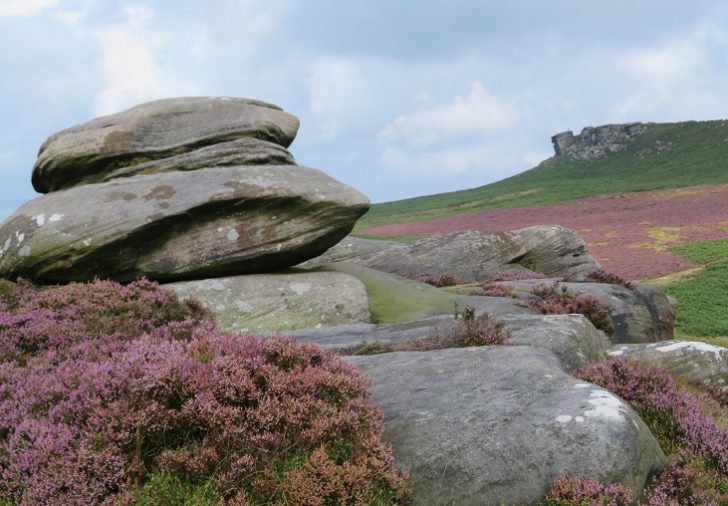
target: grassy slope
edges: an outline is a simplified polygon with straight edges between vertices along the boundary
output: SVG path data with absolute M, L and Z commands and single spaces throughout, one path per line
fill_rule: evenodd
M 704 265 L 704 269 L 697 272 L 693 275 L 664 286 L 665 291 L 679 300 L 679 306 L 675 321 L 677 337 L 688 339 L 698 337 L 704 341 L 723 346 L 728 346 L 728 274 L 728 240 L 714 240 L 710 241 L 700 241 L 683 245 L 672 249 L 674 252 Z
M 717 121 L 653 124 L 624 150 L 593 161 L 580 161 L 564 157 L 554 158 L 528 171 L 498 182 L 477 188 L 372 205 L 371 209 L 357 224 L 356 231 L 378 225 L 418 221 L 490 208 L 538 205 L 608 193 L 638 191 L 728 182 L 728 121 Z M 669 152 L 661 154 L 654 152 L 657 141 L 672 143 Z M 653 149 L 651 154 L 637 156 L 645 149 Z

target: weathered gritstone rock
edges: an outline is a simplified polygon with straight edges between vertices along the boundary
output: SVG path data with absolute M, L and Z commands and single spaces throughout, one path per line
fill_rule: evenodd
M 372 379 L 374 402 L 383 410 L 385 418 L 385 439 L 391 441 L 396 461 L 410 470 L 415 488 L 415 503 L 419 505 L 454 504 L 463 505 L 535 504 L 542 501 L 556 476 L 563 474 L 591 476 L 605 483 L 622 482 L 639 496 L 648 476 L 664 466 L 665 457 L 657 442 L 635 412 L 619 398 L 595 385 L 577 380 L 562 370 L 556 357 L 547 350 L 520 346 L 492 346 L 421 352 L 402 352 L 347 358 Z
M 240 332 L 254 332 L 284 330 L 323 326 L 327 327 L 347 323 L 370 322 L 370 313 L 367 295 L 364 285 L 357 279 L 344 273 L 332 272 L 294 272 L 288 273 L 247 275 L 167 284 L 163 287 L 176 291 L 181 297 L 195 297 L 215 312 L 218 329 Z
M 618 356 L 628 359 L 650 364 L 664 369 L 692 383 L 710 382 L 724 385 L 728 384 L 728 348 L 708 344 L 702 342 L 671 340 L 657 343 L 647 344 L 617 345 L 608 352 L 612 356 Z
M 583 280 L 590 273 L 602 267 L 599 263 L 587 250 L 587 244 L 579 235 L 565 227 L 553 225 L 551 226 L 536 226 L 520 229 L 509 233 L 514 241 L 526 249 L 526 254 L 517 260 L 519 264 L 531 270 L 555 277 L 561 277 L 572 280 Z
M 635 290 L 631 290 L 620 285 L 601 283 L 562 283 L 570 291 L 579 295 L 588 295 L 595 298 L 603 305 L 610 315 L 614 328 L 614 333 L 609 339 L 614 343 L 637 343 L 661 341 L 673 338 L 673 308 L 664 292 L 658 287 L 642 284 L 635 284 Z M 507 287 L 516 291 L 530 292 L 537 286 L 548 286 L 558 281 L 553 279 L 542 279 L 540 280 L 529 280 L 497 282 L 496 285 Z
M 347 238 L 347 243 L 333 248 L 326 253 L 324 260 L 346 259 L 371 268 L 412 278 L 422 274 L 454 274 L 465 279 L 483 280 L 495 274 L 526 268 L 552 276 L 581 279 L 590 272 L 600 268 L 600 264 L 587 251 L 585 242 L 573 231 L 561 226 L 535 226 L 508 232 L 470 230 L 432 237 L 408 244 L 363 239 Z M 316 259 L 305 266 L 318 264 Z
M 313 268 L 333 263 L 367 258 L 377 253 L 394 248 L 401 248 L 406 247 L 404 243 L 394 241 L 371 239 L 367 239 L 356 237 L 348 236 L 320 256 L 302 263 L 297 267 L 306 268 Z
M 134 165 L 120 167 L 100 175 L 99 182 L 106 181 L 121 177 L 128 177 L 140 174 L 145 175 L 173 171 L 186 171 L 225 166 L 264 165 L 295 165 L 294 157 L 284 148 L 271 142 L 250 138 L 245 138 L 232 141 L 215 144 L 182 154 L 141 163 Z
M 126 178 L 54 192 L 27 202 L 5 221 L 0 229 L 0 275 L 12 279 L 19 276 L 42 282 L 60 282 L 92 279 L 97 277 L 128 281 L 143 276 L 162 282 L 279 270 L 318 256 L 345 236 L 370 205 L 365 196 L 316 170 L 297 166 L 212 167 L 203 171 L 173 172 Z
M 259 101 L 228 97 L 191 97 L 159 100 L 139 105 L 113 115 L 101 117 L 61 131 L 48 138 L 41 147 L 33 172 L 32 183 L 37 192 L 45 193 L 81 184 L 99 182 L 112 177 L 129 175 L 122 168 L 164 158 L 177 157 L 211 145 L 247 138 L 260 140 L 288 147 L 295 137 L 299 126 L 298 119 L 274 105 Z M 267 163 L 287 158 L 285 152 L 260 144 L 255 147 L 258 153 L 256 157 Z M 203 152 L 200 156 L 203 160 L 207 155 Z
M 504 344 L 516 346 L 520 345 L 547 349 L 556 355 L 564 369 L 569 372 L 589 363 L 598 362 L 606 359 L 611 343 L 604 333 L 596 329 L 587 318 L 579 314 L 568 315 L 547 315 L 531 316 L 523 315 L 503 317 L 507 327 L 511 332 L 511 338 Z

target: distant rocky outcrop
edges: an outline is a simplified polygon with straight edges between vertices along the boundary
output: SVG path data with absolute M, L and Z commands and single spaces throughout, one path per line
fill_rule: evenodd
M 641 134 L 647 129 L 647 124 L 638 123 L 604 125 L 596 127 L 585 127 L 579 135 L 574 135 L 571 130 L 553 135 L 552 140 L 556 156 L 568 156 L 575 159 L 588 160 L 599 158 L 607 154 L 617 152 L 625 148 L 628 143 Z
M 369 206 L 367 197 L 317 170 L 296 166 L 286 148 L 296 135 L 298 119 L 274 106 L 256 101 L 228 98 L 182 98 L 151 102 L 59 132 L 44 142 L 32 175 L 35 189 L 51 192 L 24 204 L 0 226 L 0 275 L 12 279 L 19 276 L 42 282 L 84 281 L 98 277 L 127 281 L 143 276 L 162 282 L 279 270 L 318 256 L 343 238 Z

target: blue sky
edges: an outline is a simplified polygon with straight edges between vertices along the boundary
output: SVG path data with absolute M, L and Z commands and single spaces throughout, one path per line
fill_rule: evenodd
M 302 126 L 291 150 L 300 164 L 318 168 L 353 186 L 377 202 L 482 185 L 530 168 L 552 154 L 550 135 L 568 129 L 578 131 L 585 126 L 628 121 L 669 121 L 728 118 L 728 9 L 720 1 L 446 0 L 260 0 L 155 1 L 93 0 L 0 0 L 0 219 L 34 195 L 29 174 L 41 141 L 57 130 L 155 98 L 191 95 L 223 95 L 256 98 L 275 103 L 301 118 Z

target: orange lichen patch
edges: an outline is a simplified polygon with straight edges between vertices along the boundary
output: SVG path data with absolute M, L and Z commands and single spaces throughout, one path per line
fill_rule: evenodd
M 620 234 L 618 232 L 614 231 L 608 231 L 610 232 L 606 232 L 604 235 L 605 238 L 615 238 L 619 237 Z
M 608 246 L 610 242 L 606 241 L 593 241 L 589 243 L 590 246 L 595 247 L 604 246 Z

